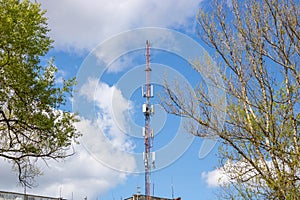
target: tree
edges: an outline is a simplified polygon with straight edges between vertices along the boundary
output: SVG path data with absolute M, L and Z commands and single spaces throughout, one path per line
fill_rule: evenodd
M 72 154 L 69 150 L 73 141 L 80 136 L 74 126 L 74 122 L 77 120 L 75 115 L 69 112 L 60 110 L 60 107 L 66 103 L 66 95 L 70 93 L 74 80 L 64 80 L 63 86 L 60 87 L 56 86 L 55 75 L 57 69 L 51 61 L 43 66 L 40 60 L 47 53 L 51 47 L 52 40 L 48 36 L 47 20 L 38 3 L 27 0 L 0 0 L 0 112 L 0 156 L 11 163 L 18 174 L 18 178 L 21 183 L 26 186 L 32 186 L 34 177 L 40 173 L 39 169 L 36 162 L 40 159 L 47 161 L 47 159 L 61 159 Z
M 227 109 L 222 111 L 227 113 L 223 129 L 218 129 L 217 124 L 210 115 L 210 111 L 220 109 L 220 107 L 212 101 L 205 87 L 196 87 L 194 92 L 179 87 L 172 88 L 170 83 L 166 84 L 166 96 L 161 105 L 170 113 L 183 116 L 191 119 L 191 124 L 197 124 L 198 128 L 189 129 L 194 134 L 201 137 L 207 137 L 207 130 L 214 130 L 210 133 L 217 135 L 221 146 L 220 151 L 221 165 L 229 179 L 229 184 L 224 184 L 225 192 L 223 198 L 236 199 L 298 199 L 300 192 L 300 136 L 299 132 L 300 120 L 300 90 L 299 86 L 300 82 L 299 68 L 300 54 L 300 27 L 299 18 L 300 8 L 299 1 L 287 0 L 247 0 L 243 1 L 233 0 L 229 6 L 228 1 L 217 1 L 215 5 L 207 10 L 200 10 L 197 18 L 200 35 L 203 41 L 216 52 L 220 75 L 224 85 L 214 85 L 226 91 Z M 193 66 L 197 68 L 206 63 L 199 63 L 195 62 Z

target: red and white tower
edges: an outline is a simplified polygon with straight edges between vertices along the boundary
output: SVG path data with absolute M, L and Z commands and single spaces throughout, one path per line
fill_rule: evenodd
M 148 40 L 146 42 L 146 70 L 145 68 L 146 76 L 146 83 L 142 88 L 142 94 L 143 96 L 146 100 L 142 107 L 142 110 L 144 114 L 145 118 L 145 127 L 143 127 L 143 132 L 145 148 L 143 155 L 145 170 L 145 190 L 146 200 L 150 200 L 151 198 L 150 194 L 151 188 L 151 182 L 150 178 L 151 174 L 151 169 L 154 168 L 155 156 L 155 152 L 151 152 L 153 137 L 154 139 L 154 132 L 150 125 L 151 119 L 151 117 L 154 113 L 154 107 L 155 106 L 150 103 L 150 98 L 154 98 L 153 90 L 153 86 L 150 82 L 150 75 L 151 71 L 150 62 L 150 44 Z

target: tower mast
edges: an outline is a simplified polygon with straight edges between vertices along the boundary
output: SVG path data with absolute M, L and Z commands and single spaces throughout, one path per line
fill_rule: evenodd
M 152 159 L 152 164 L 154 168 L 155 156 L 154 152 L 151 153 L 152 143 L 154 136 L 153 130 L 152 130 L 150 125 L 151 117 L 154 113 L 154 107 L 150 102 L 150 98 L 154 97 L 153 96 L 153 86 L 150 82 L 150 74 L 151 70 L 150 63 L 150 44 L 148 40 L 146 42 L 146 67 L 145 71 L 146 75 L 146 84 L 143 86 L 142 91 L 142 96 L 147 99 L 143 105 L 143 111 L 145 118 L 145 127 L 143 128 L 143 132 L 145 148 L 144 156 L 145 174 L 145 190 L 146 200 L 150 200 L 151 198 L 150 194 L 151 188 L 151 183 L 150 179 L 151 173 L 151 161 Z

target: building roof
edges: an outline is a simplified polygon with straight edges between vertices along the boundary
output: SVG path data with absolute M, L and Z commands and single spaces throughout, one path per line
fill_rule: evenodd
M 137 194 L 132 195 L 134 196 L 124 199 L 125 200 L 146 200 L 146 196 L 145 195 Z M 180 196 L 179 198 L 172 199 L 168 198 L 164 198 L 160 197 L 151 196 L 151 200 L 181 200 Z
M 50 197 L 44 196 L 35 195 L 27 194 L 18 193 L 14 192 L 0 191 L 0 200 L 64 200 L 66 199 Z

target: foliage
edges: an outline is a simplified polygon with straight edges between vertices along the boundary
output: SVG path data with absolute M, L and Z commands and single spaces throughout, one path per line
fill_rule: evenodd
M 28 186 L 32 185 L 33 177 L 40 173 L 36 165 L 36 161 L 40 158 L 45 160 L 49 158 L 56 159 L 61 159 L 71 154 L 66 152 L 71 146 L 73 140 L 80 136 L 73 124 L 76 120 L 75 114 L 59 110 L 60 106 L 64 105 L 66 101 L 66 94 L 70 93 L 71 87 L 75 83 L 74 79 L 66 80 L 61 88 L 56 86 L 55 73 L 57 69 L 51 60 L 45 67 L 41 65 L 40 58 L 46 54 L 51 47 L 52 40 L 48 36 L 47 20 L 39 4 L 26 0 L 0 0 L 0 112 L 0 156 L 12 163 L 17 171 L 19 180 L 24 184 Z
M 218 135 L 222 146 L 220 150 L 221 164 L 229 179 L 231 184 L 224 184 L 225 192 L 223 198 L 234 199 L 298 199 L 300 192 L 300 136 L 299 132 L 300 118 L 300 91 L 299 87 L 300 81 L 299 69 L 300 39 L 300 29 L 299 16 L 300 8 L 299 1 L 287 0 L 248 0 L 241 1 L 233 0 L 229 5 L 227 1 L 219 1 L 208 11 L 200 10 L 197 20 L 200 26 L 199 35 L 208 46 L 215 50 L 220 71 L 227 97 L 226 119 L 222 130 L 219 130 L 209 112 L 213 109 L 219 110 L 218 104 L 212 102 L 208 93 L 203 87 L 197 87 L 195 92 L 183 93 L 184 89 L 178 87 L 174 89 L 170 87 L 171 83 L 166 84 L 166 99 L 162 104 L 168 112 L 190 118 L 200 128 L 191 130 L 193 134 L 202 137 L 207 137 L 207 129 L 214 130 L 213 134 Z M 204 63 L 195 63 L 195 69 Z M 224 87 L 219 84 L 215 87 Z M 190 101 L 185 99 L 195 99 Z

